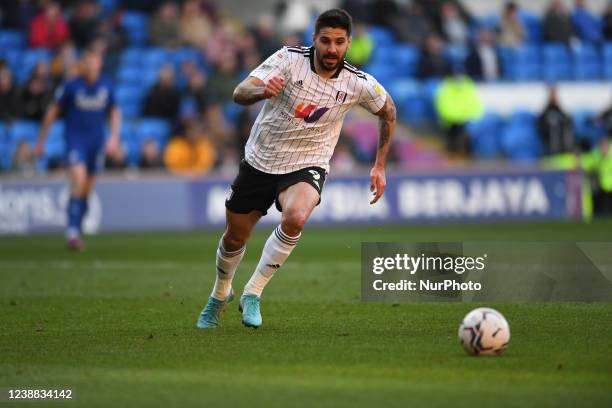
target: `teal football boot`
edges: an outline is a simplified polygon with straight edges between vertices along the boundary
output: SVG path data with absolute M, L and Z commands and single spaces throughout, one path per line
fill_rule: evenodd
M 258 296 L 250 294 L 243 294 L 240 299 L 239 311 L 242 312 L 242 323 L 247 327 L 258 328 L 262 323 L 262 319 L 260 311 L 260 299 Z
M 219 321 L 224 311 L 226 305 L 234 299 L 234 294 L 232 289 L 229 295 L 225 300 L 220 300 L 213 298 L 215 297 L 210 296 L 206 305 L 200 315 L 197 322 L 196 326 L 201 329 L 215 328 L 219 325 Z

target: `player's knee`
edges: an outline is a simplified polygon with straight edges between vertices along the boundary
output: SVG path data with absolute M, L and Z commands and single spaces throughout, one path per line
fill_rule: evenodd
M 244 236 L 227 230 L 223 237 L 223 244 L 224 248 L 228 251 L 234 251 L 239 249 L 245 246 L 248 236 Z
M 291 236 L 295 236 L 301 233 L 307 221 L 308 217 L 308 212 L 298 209 L 290 209 L 283 212 L 282 225 L 283 231 L 287 234 Z

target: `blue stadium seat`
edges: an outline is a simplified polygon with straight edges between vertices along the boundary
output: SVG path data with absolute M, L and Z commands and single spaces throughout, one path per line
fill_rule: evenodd
M 51 52 L 46 49 L 29 49 L 20 54 L 20 58 L 18 64 L 18 68 L 14 72 L 16 78 L 18 82 L 23 82 L 28 79 L 32 70 L 37 63 L 42 62 L 46 62 L 48 63 L 51 59 Z
M 116 90 L 115 94 L 116 102 L 122 112 L 122 115 L 129 119 L 134 119 L 141 113 L 142 109 L 143 100 L 145 96 L 146 88 L 144 88 L 141 81 L 126 82 L 122 80 Z
M 601 78 L 602 72 L 601 58 L 598 51 L 595 46 L 588 44 L 583 44 L 574 48 L 572 54 L 573 60 L 574 78 L 578 80 L 595 80 Z
M 376 47 L 386 45 L 394 45 L 395 41 L 394 35 L 390 29 L 382 26 L 370 26 L 368 31 L 373 40 Z
M 140 159 L 141 146 L 141 142 L 137 136 L 134 130 L 134 124 L 129 121 L 123 121 L 120 131 L 120 137 L 122 145 L 127 149 L 127 165 L 131 167 L 133 166 L 137 166 Z
M 124 13 L 122 20 L 122 24 L 125 28 L 127 32 L 130 45 L 142 45 L 146 44 L 148 36 L 148 19 L 146 14 L 135 11 L 128 11 Z
M 520 47 L 514 48 L 500 47 L 500 51 L 505 78 L 513 80 L 536 80 L 541 78 L 541 67 L 540 48 L 539 46 L 527 44 Z
M 520 18 L 527 31 L 528 37 L 527 41 L 531 43 L 538 43 L 542 42 L 543 35 L 542 34 L 542 24 L 539 16 L 535 14 L 528 11 L 522 9 L 520 12 Z
M 170 54 L 167 50 L 160 48 L 148 48 L 143 54 L 142 59 L 140 62 L 140 67 L 143 63 L 148 69 L 157 69 L 161 66 L 165 64 L 174 64 Z
M 543 58 L 543 76 L 545 80 L 552 82 L 570 79 L 572 76 L 572 64 L 570 52 L 567 46 L 560 44 L 547 44 L 542 48 Z
M 597 113 L 589 110 L 579 110 L 572 113 L 572 117 L 574 132 L 574 137 L 577 142 L 586 142 L 589 146 L 593 147 L 597 145 L 601 138 L 605 135 L 605 131 L 601 125 L 594 123 L 591 119 L 598 115 Z
M 24 48 L 26 45 L 26 41 L 25 34 L 19 31 L 15 30 L 0 30 L 0 49 L 13 49 L 18 50 Z
M 17 121 L 13 123 L 10 129 L 10 139 L 11 143 L 15 143 L 24 140 L 32 144 L 34 144 L 37 138 L 39 130 L 39 125 L 37 122 L 24 120 L 25 121 Z
M 603 71 L 602 73 L 605 79 L 612 80 L 612 41 L 604 44 L 602 48 L 603 66 Z
M 453 70 L 457 70 L 463 71 L 468 53 L 467 47 L 459 45 L 447 45 L 445 48 L 445 53 L 451 64 Z
M 510 124 L 518 126 L 535 126 L 537 119 L 537 115 L 533 112 L 521 110 L 515 110 L 511 115 L 509 119 Z
M 177 49 L 170 53 L 170 57 L 172 61 L 177 69 L 186 61 L 195 61 L 201 69 L 206 69 L 206 63 L 204 54 L 199 50 L 195 48 L 189 47 L 186 47 Z
M 142 57 L 144 53 L 144 49 L 140 47 L 129 47 L 124 50 L 121 55 L 120 61 L 122 66 L 138 66 L 142 64 Z
M 5 143 L 9 141 L 9 136 L 8 127 L 2 122 L 0 122 L 0 143 Z
M 402 44 L 395 47 L 395 51 L 393 55 L 393 60 L 398 67 L 402 73 L 406 73 L 407 75 L 411 76 L 415 75 L 418 67 L 418 63 L 420 58 L 420 51 L 417 47 L 410 45 L 406 45 Z
M 534 124 L 521 123 L 513 120 L 501 131 L 501 145 L 506 156 L 511 160 L 517 162 L 532 162 L 538 160 L 541 156 L 543 151 L 542 144 Z
M 170 123 L 164 119 L 147 117 L 142 119 L 137 123 L 135 125 L 135 132 L 140 144 L 149 138 L 155 138 L 162 147 L 165 146 L 170 136 L 171 128 Z
M 119 2 L 121 0 L 99 0 L 97 1 L 101 9 L 101 11 L 104 16 L 108 16 L 113 13 L 112 12 L 116 10 Z
M 503 152 L 500 137 L 504 127 L 504 121 L 500 115 L 493 113 L 486 113 L 483 117 L 476 121 L 470 122 L 467 127 L 467 130 L 470 135 L 472 143 L 472 151 L 475 157 L 489 159 L 500 157 Z
M 499 14 L 497 13 L 492 13 L 481 18 L 478 23 L 479 26 L 493 31 L 497 29 L 499 26 Z
M 427 99 L 422 89 L 420 82 L 412 79 L 399 79 L 392 82 L 389 87 L 388 91 L 393 97 L 398 109 L 401 119 L 413 125 L 418 126 L 426 123 L 428 118 L 427 111 Z
M 384 86 L 390 85 L 392 81 L 396 78 L 397 73 L 396 68 L 393 64 L 385 63 L 371 63 L 366 66 L 364 70 L 373 76 Z
M 142 75 L 143 69 L 136 66 L 122 66 L 117 73 L 117 77 L 119 84 L 124 85 L 131 85 L 140 83 L 142 79 Z

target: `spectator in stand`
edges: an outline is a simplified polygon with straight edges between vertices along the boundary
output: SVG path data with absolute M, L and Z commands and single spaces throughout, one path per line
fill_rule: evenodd
M 499 40 L 500 44 L 511 47 L 516 47 L 521 45 L 527 38 L 526 30 L 521 20 L 519 13 L 519 8 L 516 3 L 511 1 L 505 4 L 501 19 Z
M 416 46 L 421 46 L 425 41 L 428 35 L 432 33 L 433 29 L 432 23 L 425 15 L 421 4 L 414 2 L 408 2 L 399 10 L 392 22 L 392 28 L 396 37 L 399 41 L 409 43 Z
M 186 0 L 183 4 L 179 28 L 180 26 L 180 34 L 182 42 L 188 45 L 200 48 L 205 48 L 208 42 L 212 29 L 212 24 L 207 16 L 202 10 L 198 1 L 196 0 Z
M 162 4 L 150 22 L 149 33 L 150 39 L 153 45 L 160 47 L 171 48 L 178 47 L 181 42 L 179 20 L 179 10 L 177 4 L 171 0 Z
M 271 17 L 265 15 L 260 18 L 256 27 L 253 33 L 255 40 L 255 45 L 259 54 L 265 59 L 277 51 L 281 46 L 279 39 L 276 34 L 275 30 L 274 21 Z
M 101 23 L 100 13 L 100 9 L 97 3 L 92 0 L 81 0 L 78 4 L 74 13 L 69 21 L 70 33 L 71 38 L 77 48 L 84 49 L 90 45 L 98 34 Z
M 441 78 L 447 75 L 451 72 L 451 68 L 450 63 L 445 54 L 444 55 L 443 44 L 441 38 L 435 34 L 430 34 L 427 38 L 419 63 L 418 73 L 418 77 L 422 79 L 435 78 Z
M 597 125 L 602 127 L 603 130 L 606 137 L 612 140 L 612 103 L 607 109 L 597 116 L 590 119 L 591 122 Z
M 19 174 L 24 177 L 32 177 L 35 173 L 35 165 L 34 154 L 33 150 L 27 141 L 22 140 L 18 143 L 12 158 L 11 165 L 11 170 Z
M 238 83 L 237 74 L 237 60 L 236 55 L 232 52 L 226 52 L 217 66 L 210 78 L 207 90 L 213 99 L 224 101 L 228 101 L 232 100 L 233 92 Z
M 605 41 L 612 42 L 612 0 L 609 1 L 602 17 L 603 29 L 603 33 Z
M 468 77 L 460 74 L 462 73 L 458 71 L 455 75 L 447 77 L 441 84 L 436 94 L 435 101 L 436 110 L 442 126 L 445 132 L 447 150 L 451 153 L 458 153 L 464 155 L 468 155 L 471 151 L 470 138 L 465 129 L 466 124 L 481 117 L 484 109 L 474 82 Z
M 65 80 L 68 80 L 74 77 L 78 74 L 76 67 L 78 67 L 78 58 L 76 49 L 72 42 L 65 42 L 59 49 L 51 62 L 50 69 L 54 84 L 56 85 Z
M 237 164 L 238 160 L 235 147 L 235 131 L 233 126 L 229 123 L 225 117 L 223 109 L 223 104 L 219 103 L 212 103 L 207 109 L 204 115 L 206 133 L 215 147 L 218 153 L 217 157 L 219 165 L 223 166 L 229 164 L 233 165 Z
M 346 59 L 352 64 L 361 69 L 370 59 L 374 48 L 374 43 L 370 35 L 368 34 L 367 29 L 363 24 L 355 24 L 353 32 L 351 46 L 346 55 Z
M 187 128 L 185 136 L 174 137 L 169 143 L 164 152 L 164 162 L 167 169 L 172 173 L 180 175 L 193 176 L 198 176 L 206 173 L 212 169 L 216 159 L 216 152 L 213 144 L 208 137 L 200 124 L 194 124 Z
M 466 59 L 465 68 L 468 75 L 475 81 L 494 81 L 500 78 L 501 74 L 501 61 L 498 55 L 495 47 L 494 36 L 492 32 L 485 28 L 481 28 L 478 33 L 477 42 L 471 49 Z
M 459 13 L 464 22 L 469 26 L 473 20 L 473 19 L 470 13 L 462 3 L 460 0 L 412 0 L 412 1 L 421 5 L 428 20 L 432 22 L 437 32 L 441 34 L 444 32 L 442 21 L 442 10 L 446 3 L 452 3 Z
M 446 2 L 442 4 L 441 13 L 441 26 L 444 39 L 448 42 L 453 45 L 465 46 L 468 42 L 469 36 L 469 27 L 463 19 L 454 3 L 450 2 Z
M 141 147 L 139 166 L 139 168 L 144 169 L 161 169 L 164 165 L 159 144 L 155 138 L 151 137 L 150 138 L 146 138 Z
M 223 56 L 232 53 L 236 53 L 240 51 L 240 44 L 239 40 L 240 36 L 236 25 L 229 21 L 221 21 L 216 27 L 209 39 L 205 53 L 206 61 L 212 65 L 218 65 Z M 255 44 L 256 48 L 258 45 L 256 42 Z
M 545 42 L 558 43 L 562 43 L 569 46 L 575 37 L 575 30 L 566 6 L 563 0 L 552 0 L 550 3 L 543 21 L 543 34 Z
M 538 117 L 538 130 L 544 146 L 546 155 L 555 155 L 560 153 L 571 152 L 574 150 L 574 140 L 572 122 L 570 118 L 559 105 L 557 92 L 555 88 L 549 88 L 548 104 Z
M 56 48 L 66 41 L 69 37 L 69 31 L 68 26 L 62 15 L 59 5 L 55 2 L 48 2 L 40 14 L 33 19 L 30 25 L 29 39 L 31 47 L 37 47 Z
M 152 88 L 145 99 L 144 110 L 144 115 L 158 117 L 173 121 L 175 120 L 178 113 L 180 98 L 180 93 L 176 87 L 175 82 L 175 76 L 174 69 L 169 65 L 165 65 L 160 68 L 157 82 Z
M 188 123 L 194 120 L 199 115 L 205 111 L 208 104 L 208 96 L 206 90 L 207 78 L 205 74 L 200 71 L 197 71 L 189 77 L 187 85 L 182 97 L 180 105 L 180 118 L 183 123 Z
M 601 23 L 599 19 L 588 11 L 587 2 L 586 0 L 575 0 L 575 7 L 572 13 L 572 19 L 578 35 L 582 41 L 593 44 L 600 44 L 603 40 Z
M 52 96 L 52 91 L 47 74 L 48 70 L 46 63 L 39 63 L 21 91 L 20 104 L 20 116 L 26 119 L 38 121 L 42 120 Z
M 0 69 L 0 121 L 5 122 L 9 122 L 17 119 L 19 115 L 19 101 L 18 92 L 13 82 L 12 74 L 8 66 L 4 65 Z

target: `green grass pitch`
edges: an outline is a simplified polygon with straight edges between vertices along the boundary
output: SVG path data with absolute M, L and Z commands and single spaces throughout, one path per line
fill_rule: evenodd
M 508 317 L 513 334 L 508 351 L 500 358 L 468 357 L 459 346 L 456 331 L 461 318 L 476 304 L 410 303 L 393 304 L 360 302 L 360 241 L 553 240 L 610 240 L 612 223 L 599 221 L 589 225 L 566 223 L 379 227 L 375 228 L 307 229 L 293 255 L 267 287 L 262 304 L 264 324 L 258 331 L 242 327 L 236 303 L 231 304 L 218 330 L 198 331 L 194 323 L 211 289 L 214 276 L 214 253 L 220 232 L 118 234 L 89 237 L 87 253 L 67 253 L 59 236 L 0 238 L 0 387 L 74 387 L 76 400 L 66 406 L 106 407 L 110 406 L 289 407 L 370 407 L 589 406 L 612 407 L 612 303 L 493 304 Z M 250 243 L 234 284 L 238 294 L 250 275 L 271 228 L 259 227 Z M 16 406 L 42 406 L 40 401 Z

